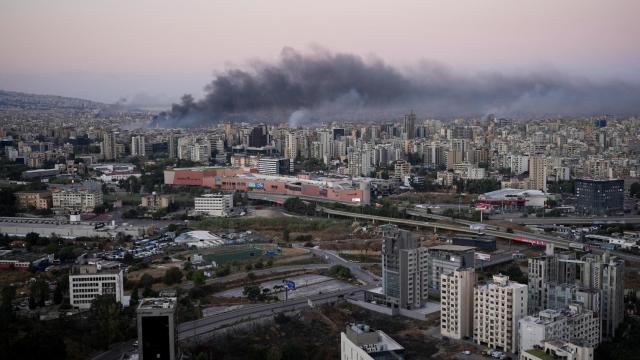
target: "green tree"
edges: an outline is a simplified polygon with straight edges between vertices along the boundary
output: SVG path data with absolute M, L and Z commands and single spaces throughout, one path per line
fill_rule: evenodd
M 0 328 L 5 329 L 9 326 L 8 325 L 14 318 L 13 302 L 15 298 L 16 294 L 16 288 L 13 286 L 4 286 L 1 293 L 0 314 Z
M 125 314 L 123 313 L 121 304 L 117 303 L 113 295 L 100 295 L 93 300 L 89 315 L 89 321 L 92 325 L 91 329 L 91 341 L 93 345 L 98 348 L 107 349 L 111 344 L 124 339 L 126 329 L 128 325 L 128 321 Z
M 36 305 L 42 307 L 40 306 L 45 306 L 45 302 L 49 299 L 49 289 L 48 285 L 44 279 L 39 278 L 31 285 L 30 289 L 31 295 L 34 299 Z
M 39 234 L 34 232 L 30 232 L 26 234 L 25 239 L 26 242 L 28 247 L 30 247 L 38 245 L 40 238 Z
M 155 281 L 153 277 L 150 275 L 146 273 L 142 275 L 139 282 L 141 286 L 145 289 L 151 289 Z
M 243 295 L 247 297 L 250 300 L 257 300 L 258 298 L 261 294 L 261 288 L 257 285 L 248 285 L 244 287 L 243 291 Z
M 58 304 L 58 305 L 62 303 L 64 296 L 62 291 L 61 286 L 57 285 L 55 291 L 54 290 L 53 300 L 54 304 Z
M 15 216 L 17 209 L 17 200 L 12 190 L 8 189 L 0 189 L 0 216 Z M 6 174 L 5 171 L 1 173 Z
M 166 271 L 163 280 L 164 283 L 168 285 L 176 284 L 181 282 L 183 275 L 182 271 L 178 268 L 176 267 L 172 267 Z
M 328 272 L 329 276 L 330 276 L 342 279 L 349 279 L 353 277 L 351 273 L 350 269 L 342 265 L 334 265 L 329 268 Z
M 206 279 L 203 271 L 201 270 L 196 270 L 193 272 L 192 279 L 193 281 L 195 286 L 200 286 L 204 285 Z

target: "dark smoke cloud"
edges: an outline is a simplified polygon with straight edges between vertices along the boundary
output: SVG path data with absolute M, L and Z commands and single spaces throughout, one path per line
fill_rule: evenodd
M 566 76 L 557 72 L 543 72 L 509 76 L 498 73 L 485 73 L 467 76 L 457 74 L 442 65 L 424 62 L 410 69 L 397 69 L 378 59 L 366 60 L 351 54 L 335 54 L 320 48 L 304 54 L 290 48 L 284 48 L 277 63 L 254 62 L 248 69 L 231 69 L 218 75 L 205 89 L 206 95 L 202 100 L 196 100 L 190 95 L 183 96 L 180 103 L 174 104 L 169 112 L 162 113 L 155 118 L 152 126 L 175 127 L 200 126 L 223 121 L 288 121 L 293 125 L 318 121 L 339 120 L 375 120 L 396 117 L 412 109 L 424 116 L 470 116 L 494 113 L 504 116 L 525 115 L 548 115 L 637 114 L 640 109 L 640 86 L 622 81 L 607 81 L 595 82 L 587 79 Z

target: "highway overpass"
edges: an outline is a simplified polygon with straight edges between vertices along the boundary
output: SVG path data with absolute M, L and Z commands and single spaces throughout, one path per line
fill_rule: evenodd
M 339 203 L 352 206 L 358 206 L 358 204 L 352 202 L 348 202 L 325 198 L 300 195 L 290 195 L 280 194 L 264 193 L 253 191 L 248 191 L 247 195 L 249 199 L 266 201 L 276 203 L 282 205 L 289 198 L 294 198 L 296 197 L 303 200 L 321 203 Z
M 344 211 L 334 210 L 320 207 L 320 210 L 329 215 L 348 217 L 367 220 L 374 222 L 387 223 L 391 223 L 409 226 L 422 227 L 428 227 L 436 229 L 447 230 L 464 233 L 478 234 L 478 232 L 469 228 L 469 226 L 454 224 L 450 224 L 412 220 L 408 219 L 391 218 L 373 215 L 355 213 Z M 481 233 L 503 239 L 543 246 L 548 243 L 561 248 L 567 248 L 570 241 L 553 236 L 541 234 L 536 234 L 521 232 L 509 233 L 505 231 L 486 229 Z M 617 251 L 609 252 L 628 261 L 640 262 L 640 256 L 633 255 L 626 253 Z M 592 251 L 597 254 L 603 252 L 597 248 Z
M 595 225 L 618 224 L 640 224 L 640 216 L 629 216 L 625 217 L 584 217 L 580 218 L 570 217 L 519 217 L 494 219 L 497 221 L 501 221 L 524 225 L 551 225 L 555 224 L 560 225 Z

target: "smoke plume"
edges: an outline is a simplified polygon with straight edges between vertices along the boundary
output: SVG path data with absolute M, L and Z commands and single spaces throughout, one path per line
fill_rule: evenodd
M 394 118 L 412 109 L 422 116 L 472 116 L 493 113 L 503 116 L 634 114 L 640 113 L 640 85 L 615 80 L 595 82 L 584 78 L 571 77 L 555 72 L 535 72 L 519 75 L 506 75 L 498 73 L 486 73 L 464 76 L 455 73 L 444 66 L 424 61 L 410 69 L 397 69 L 378 59 L 366 60 L 353 54 L 333 53 L 319 48 L 307 53 L 302 53 L 286 47 L 276 63 L 254 62 L 246 69 L 230 69 L 218 75 L 205 88 L 205 97 L 198 100 L 187 94 L 167 112 L 158 114 L 151 126 L 172 127 L 202 126 L 223 121 L 287 121 L 296 126 L 313 122 L 339 120 L 374 120 Z

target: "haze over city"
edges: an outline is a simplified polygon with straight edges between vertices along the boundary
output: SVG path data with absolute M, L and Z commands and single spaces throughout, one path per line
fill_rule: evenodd
M 500 0 L 447 2 L 443 1 L 323 1 L 303 4 L 297 1 L 192 1 L 184 2 L 160 1 L 125 1 L 93 2 L 64 0 L 55 1 L 4 1 L 0 6 L 0 89 L 79 97 L 110 103 L 125 99 L 132 104 L 168 106 L 187 92 L 199 100 L 205 93 L 204 88 L 214 76 L 230 68 L 248 69 L 257 61 L 272 63 L 279 61 L 283 49 L 289 47 L 303 53 L 313 53 L 316 46 L 338 53 L 354 54 L 368 61 L 383 61 L 404 74 L 420 68 L 425 62 L 465 79 L 490 74 L 512 77 L 540 76 L 606 83 L 616 80 L 636 86 L 640 78 L 640 48 L 637 44 L 640 28 L 635 16 L 640 10 L 640 4 L 634 0 L 596 1 L 529 1 L 519 2 Z
M 596 360 L 640 359 L 640 0 L 397 0 L 267 0 L 56 0 L 0 0 L 0 353 L 3 359 L 90 360 Z

